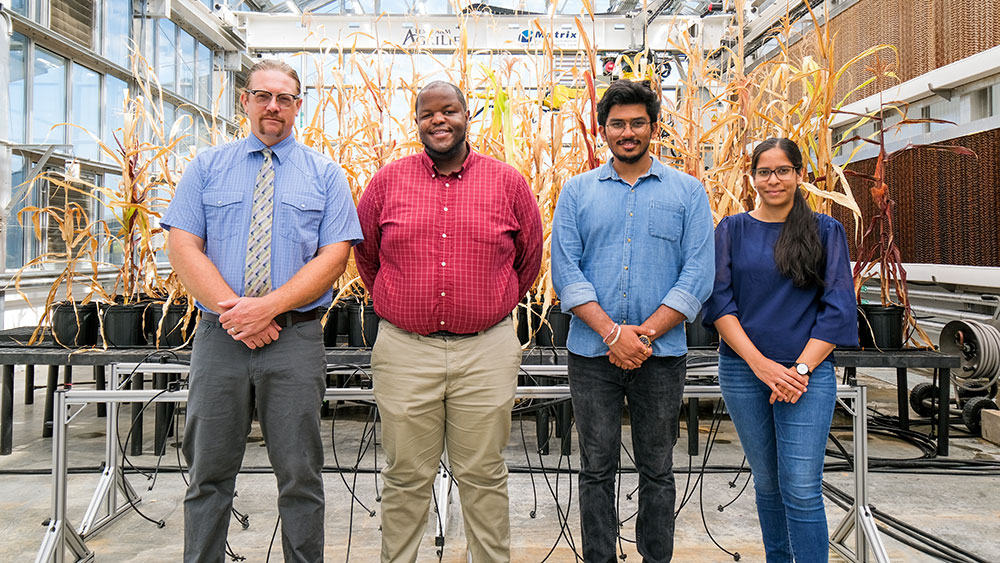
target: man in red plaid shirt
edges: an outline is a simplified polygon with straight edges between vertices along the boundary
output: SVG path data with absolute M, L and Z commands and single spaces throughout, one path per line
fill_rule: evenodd
M 382 561 L 414 561 L 427 521 L 433 483 L 445 443 L 451 470 L 458 484 L 470 556 L 473 563 L 510 561 L 510 538 L 506 467 L 502 453 L 509 440 L 512 407 L 522 352 L 509 315 L 537 278 L 542 252 L 542 227 L 535 197 L 522 176 L 513 167 L 472 151 L 465 138 L 469 115 L 464 94 L 451 83 L 433 82 L 423 88 L 416 98 L 416 120 L 424 152 L 392 162 L 374 175 L 357 206 L 365 240 L 354 249 L 359 272 L 382 320 L 372 354 L 374 392 L 382 422 L 382 444 L 387 456 L 382 499 Z

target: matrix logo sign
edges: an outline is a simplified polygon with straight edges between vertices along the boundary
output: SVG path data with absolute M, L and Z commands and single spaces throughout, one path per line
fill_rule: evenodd
M 544 33 L 541 31 L 530 29 L 521 30 L 518 36 L 518 42 L 523 45 L 531 45 L 543 42 L 544 38 L 548 37 L 552 40 L 554 45 L 561 46 L 569 46 L 573 47 L 577 46 L 578 34 L 576 31 L 557 31 Z

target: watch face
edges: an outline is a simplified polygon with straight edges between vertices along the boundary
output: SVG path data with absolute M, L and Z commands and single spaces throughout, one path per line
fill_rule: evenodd
M 803 363 L 796 364 L 796 367 L 797 374 L 803 375 L 807 375 L 811 372 L 810 371 L 807 365 Z

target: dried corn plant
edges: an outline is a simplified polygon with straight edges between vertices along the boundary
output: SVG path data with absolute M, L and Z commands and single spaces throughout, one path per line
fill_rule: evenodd
M 582 49 L 563 52 L 549 38 L 555 23 L 542 17 L 531 24 L 546 37 L 535 51 L 517 54 L 475 50 L 468 45 L 467 18 L 488 16 L 458 15 L 454 51 L 441 55 L 419 46 L 379 42 L 376 50 L 346 48 L 344 42 L 322 41 L 320 52 L 291 55 L 284 59 L 306 58 L 306 106 L 296 137 L 342 164 L 355 202 L 377 170 L 396 159 L 421 151 L 413 110 L 416 92 L 431 79 L 447 79 L 468 94 L 471 116 L 467 137 L 475 150 L 508 163 L 522 173 L 535 194 L 545 227 L 545 251 L 542 270 L 530 296 L 544 311 L 557 301 L 551 282 L 549 245 L 553 210 L 566 180 L 605 161 L 609 153 L 598 132 L 595 108 L 603 87 L 597 77 L 598 46 L 593 44 L 594 14 L 589 2 L 584 2 L 584 13 L 575 21 Z M 654 140 L 654 151 L 668 162 L 704 182 L 715 219 L 753 208 L 756 197 L 749 175 L 751 147 L 774 135 L 788 136 L 802 147 L 811 181 L 804 186 L 815 209 L 828 213 L 834 204 L 847 209 L 854 218 L 854 231 L 860 233 L 861 213 L 842 168 L 833 163 L 839 149 L 832 139 L 831 121 L 846 99 L 838 91 L 854 92 L 868 83 L 844 86 L 849 69 L 873 53 L 893 50 L 877 44 L 839 67 L 833 62 L 835 39 L 812 13 L 812 27 L 800 40 L 787 17 L 774 31 L 778 50 L 772 58 L 749 71 L 743 68 L 742 1 L 736 2 L 736 16 L 723 47 L 707 51 L 684 32 L 675 33 L 669 44 L 648 46 L 657 52 L 670 51 L 681 75 L 675 95 L 664 104 L 660 138 Z M 118 201 L 120 222 L 128 223 L 128 209 L 155 213 L 169 198 L 192 151 L 179 150 L 185 124 L 164 122 L 159 82 L 146 61 L 136 56 L 133 69 L 140 94 L 131 100 L 145 123 L 138 146 L 124 143 L 115 158 L 126 177 L 144 186 L 157 186 L 139 207 L 126 191 Z M 337 298 L 364 294 L 353 258 L 337 287 Z M 630 76 L 654 77 L 649 52 L 620 59 Z M 208 145 L 228 141 L 217 117 L 218 97 L 214 112 L 201 118 L 211 124 Z M 180 286 L 175 276 L 164 280 L 142 277 L 141 288 L 156 287 L 178 296 Z

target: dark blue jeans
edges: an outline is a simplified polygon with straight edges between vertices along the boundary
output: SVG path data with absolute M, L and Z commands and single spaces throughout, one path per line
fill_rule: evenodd
M 645 562 L 658 563 L 671 561 L 673 548 L 675 489 L 672 467 L 672 455 L 678 429 L 678 419 L 686 370 L 686 357 L 651 357 L 637 370 L 626 371 L 616 367 L 605 357 L 588 358 L 570 353 L 568 363 L 570 388 L 580 446 L 581 466 L 579 480 L 583 556 L 586 563 L 608 563 L 616 561 L 616 540 L 619 528 L 615 505 L 615 477 L 620 461 L 621 426 L 624 403 L 628 403 L 632 434 L 633 453 L 639 476 L 638 513 L 636 524 L 636 539 L 638 551 Z
M 719 356 L 719 380 L 724 400 L 737 431 L 753 475 L 758 514 L 768 563 L 822 563 L 828 561 L 828 529 L 821 488 L 825 449 L 836 399 L 836 378 L 831 361 L 823 362 L 810 376 L 807 390 L 795 404 L 784 402 L 769 403 L 771 389 L 757 378 L 743 359 Z

